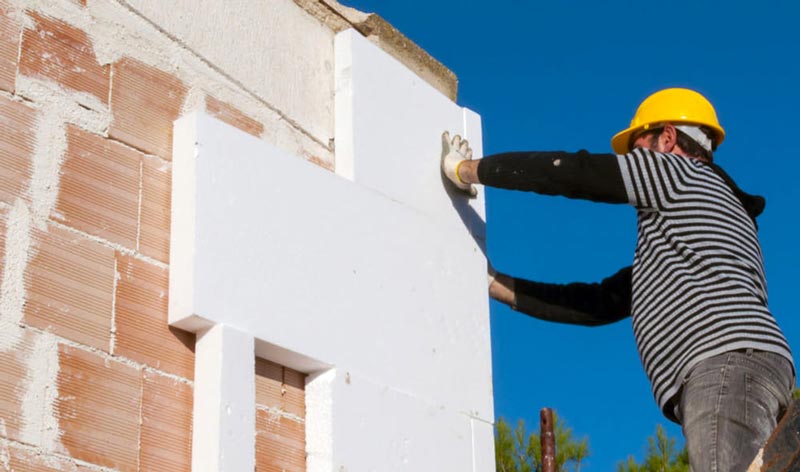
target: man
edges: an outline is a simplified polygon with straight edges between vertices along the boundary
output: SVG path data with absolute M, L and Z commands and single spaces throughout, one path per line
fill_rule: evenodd
M 638 350 L 655 398 L 666 417 L 682 425 L 693 472 L 744 472 L 771 433 L 790 400 L 795 374 L 790 348 L 768 308 L 765 274 L 755 219 L 764 209 L 765 199 L 744 193 L 713 160 L 713 152 L 726 136 L 710 103 L 699 93 L 685 89 L 665 89 L 650 96 L 639 107 L 629 127 L 612 138 L 613 154 L 550 152 L 503 153 L 474 161 L 467 142 L 443 134 L 442 170 L 458 189 L 471 193 L 475 184 L 611 203 L 629 203 L 638 210 L 638 240 L 633 264 L 599 283 L 559 285 L 533 282 L 497 273 L 490 283 L 490 295 L 515 309 L 544 320 L 595 326 L 631 317 Z

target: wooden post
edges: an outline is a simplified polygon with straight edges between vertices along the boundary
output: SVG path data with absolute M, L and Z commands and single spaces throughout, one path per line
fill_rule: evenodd
M 556 472 L 556 464 L 555 460 L 556 454 L 556 449 L 554 433 L 553 414 L 551 409 L 547 408 L 543 408 L 540 412 L 540 431 L 542 458 L 542 472 Z
M 789 472 L 800 470 L 800 400 L 794 400 L 772 434 L 763 450 L 763 464 L 760 469 L 755 466 L 754 470 L 759 470 L 763 472 Z

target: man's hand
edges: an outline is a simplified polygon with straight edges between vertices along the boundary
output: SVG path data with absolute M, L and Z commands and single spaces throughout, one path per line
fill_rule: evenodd
M 490 262 L 487 267 L 488 284 L 490 298 L 491 297 L 514 308 L 516 305 L 516 300 L 514 279 L 507 275 L 495 271 Z
M 461 180 L 458 174 L 459 166 L 465 162 L 472 159 L 472 152 L 467 140 L 462 140 L 459 135 L 455 135 L 451 140 L 448 132 L 446 130 L 442 135 L 442 144 L 441 167 L 444 174 L 453 184 L 456 188 L 467 193 L 473 197 L 477 195 L 477 191 L 472 185 Z

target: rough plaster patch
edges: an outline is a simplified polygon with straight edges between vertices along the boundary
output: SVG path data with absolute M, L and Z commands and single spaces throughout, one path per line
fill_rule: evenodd
M 12 349 L 17 346 L 23 334 L 23 329 L 21 325 L 25 300 L 25 288 L 24 275 L 28 260 L 31 243 L 31 225 L 29 209 L 22 199 L 17 199 L 8 215 L 5 249 L 6 251 L 2 285 L 0 289 L 0 352 L 4 352 Z
M 88 34 L 99 64 L 112 64 L 124 57 L 131 57 L 148 65 L 175 75 L 191 90 L 203 91 L 235 107 L 264 125 L 265 132 L 263 136 L 277 146 L 300 156 L 316 156 L 327 162 L 333 162 L 332 148 L 286 117 L 281 111 L 259 98 L 256 94 L 217 70 L 204 59 L 171 38 L 167 33 L 141 16 L 125 1 L 89 0 L 85 9 L 73 3 L 60 0 L 14 0 L 18 15 L 29 28 L 35 27 L 33 20 L 21 12 L 27 9 L 58 19 L 83 30 Z M 95 133 L 105 134 L 111 118 L 97 98 L 87 93 L 71 93 L 71 101 L 102 112 L 93 119 L 67 120 Z M 52 90 L 58 88 L 58 84 L 50 84 L 19 76 L 17 87 L 23 95 L 41 104 L 52 104 Z M 188 96 L 183 110 L 195 106 L 196 102 Z M 56 97 L 67 93 L 62 90 Z
M 146 47 L 130 44 L 130 38 L 119 38 L 123 41 L 114 41 L 113 50 L 125 52 L 118 55 L 135 57 L 149 65 L 174 74 L 190 88 L 200 89 L 220 100 L 230 104 L 263 124 L 265 128 L 283 128 L 285 133 L 294 134 L 294 139 L 303 142 L 309 148 L 308 152 L 327 157 L 332 160 L 331 151 L 326 145 L 299 124 L 294 122 L 285 115 L 286 110 L 282 111 L 262 99 L 254 92 L 220 70 L 193 51 L 185 47 L 158 26 L 133 13 L 135 10 L 128 2 L 120 1 L 124 8 L 115 8 L 116 12 L 108 11 L 104 19 L 122 18 L 121 10 L 129 21 L 135 23 L 138 33 L 149 43 Z M 110 45 L 112 41 L 105 35 L 98 35 L 98 41 Z M 149 50 L 159 50 L 160 54 L 152 55 Z M 284 142 L 275 142 L 281 148 Z M 165 57 L 169 60 L 160 60 L 160 56 Z M 140 50 L 146 51 L 144 57 Z M 92 14 L 97 16 L 93 7 Z M 116 26 L 113 31 L 118 32 Z
M 55 82 L 37 79 L 20 75 L 16 81 L 16 93 L 32 101 L 32 105 L 50 115 L 54 115 L 66 122 L 74 124 L 90 132 L 98 134 L 105 134 L 111 122 L 112 117 L 108 107 L 92 94 L 81 92 L 67 91 Z
M 114 266 L 114 279 L 112 291 L 112 302 L 110 326 L 110 331 L 109 354 L 113 355 L 115 353 L 117 328 L 116 323 L 116 313 L 117 291 L 118 284 L 121 279 L 121 275 L 119 272 L 118 263 L 118 259 L 115 257 Z
M 63 454 L 53 453 L 49 453 L 38 447 L 6 439 L 0 438 L 0 451 L 9 451 L 9 466 L 6 470 L 14 472 L 10 467 L 10 454 L 9 447 L 12 446 L 19 451 L 27 454 L 27 457 L 36 456 L 47 467 L 63 472 L 93 471 L 96 472 L 118 472 L 118 470 L 89 463 Z M 4 465 L 1 461 L 0 465 Z
M 206 82 L 225 82 L 230 87 L 236 87 L 231 81 L 222 76 L 190 51 L 174 41 L 165 33 L 144 18 L 134 13 L 125 2 L 93 1 L 88 2 L 87 10 L 95 20 L 91 30 L 87 30 L 93 45 L 98 62 L 102 64 L 112 64 L 125 57 L 130 57 L 163 71 L 174 75 L 190 87 L 200 85 Z M 199 72 L 202 76 L 194 75 Z
M 265 126 L 262 138 L 280 148 L 285 150 L 291 154 L 303 157 L 307 159 L 311 156 L 317 156 L 325 162 L 333 163 L 333 155 L 332 150 L 316 142 L 312 143 L 307 143 L 299 136 L 285 123 L 281 122 L 279 126 Z
M 4 471 L 10 471 L 10 454 L 9 450 L 8 445 L 4 440 L 0 445 L 0 466 L 2 466 Z M 4 419 L 0 418 L 0 438 L 6 438 L 8 435 Z
M 326 472 L 333 469 L 333 416 L 333 386 L 336 376 L 336 369 L 331 369 L 324 372 L 310 375 L 306 384 L 306 406 L 307 472 Z
M 74 2 L 59 0 L 10 0 L 16 11 L 15 13 L 17 17 L 22 23 L 24 28 L 29 29 L 36 29 L 36 22 L 25 13 L 26 10 L 33 11 L 39 10 L 46 11 L 48 16 L 55 17 L 75 26 L 81 28 L 88 26 L 87 19 L 81 13 L 81 6 Z
M 87 0 L 86 14 L 94 20 L 91 28 L 87 30 L 93 44 L 98 62 L 102 64 L 111 64 L 125 57 L 134 57 L 141 61 L 165 71 L 173 73 L 177 71 L 182 49 L 179 45 L 167 39 L 146 20 L 132 11 L 125 1 Z
M 29 191 L 33 224 L 39 229 L 46 230 L 46 225 L 58 197 L 61 167 L 67 147 L 66 124 L 72 123 L 90 132 L 102 135 L 106 133 L 111 120 L 111 115 L 106 106 L 91 94 L 66 91 L 56 83 L 18 75 L 16 83 L 17 93 L 33 102 L 34 107 L 39 108 L 31 183 Z
M 147 373 L 149 373 L 173 380 L 175 382 L 194 387 L 194 381 L 177 375 L 153 368 L 144 364 L 135 362 L 127 358 L 117 357 L 116 356 L 112 358 L 132 367 L 135 367 L 140 369 Z
M 31 214 L 34 226 L 42 230 L 46 230 L 47 221 L 58 196 L 61 164 L 67 147 L 66 136 L 66 127 L 60 117 L 50 114 L 40 114 L 37 125 L 36 142 L 32 166 L 31 186 L 29 192 L 31 196 L 32 204 Z
M 202 91 L 222 102 L 227 103 L 263 125 L 264 133 L 259 137 L 293 154 L 300 156 L 314 155 L 322 157 L 324 161 L 333 162 L 333 156 L 331 148 L 306 132 L 301 126 L 290 121 L 270 105 L 257 98 L 248 90 L 244 90 L 226 78 L 221 76 L 201 61 L 188 57 L 180 68 L 179 78 L 190 87 L 190 92 L 186 97 L 182 110 L 184 114 L 198 109 L 192 94 Z
M 25 10 L 38 12 L 85 31 L 89 35 L 98 63 L 103 65 L 112 63 L 126 55 L 146 57 L 148 61 L 167 67 L 174 62 L 166 52 L 155 47 L 147 34 L 153 34 L 146 30 L 147 23 L 120 6 L 113 0 L 88 1 L 85 8 L 75 2 L 60 0 L 12 0 L 18 16 L 26 29 L 33 29 L 36 25 L 33 19 L 24 14 Z M 118 43 L 124 40 L 127 47 L 121 48 Z
M 36 25 L 35 21 L 27 15 L 25 13 L 25 0 L 7 0 L 7 8 L 8 6 L 7 15 L 14 20 L 25 29 L 34 29 Z M 20 50 L 21 48 L 21 35 L 20 33 Z
M 39 462 L 46 467 L 56 470 L 62 470 L 65 472 L 77 472 L 77 467 L 71 460 L 58 457 L 48 454 L 49 451 L 40 450 L 36 452 L 36 456 Z M 68 467 L 68 469 L 64 469 L 64 467 Z
M 156 170 L 160 172 L 171 172 L 172 168 L 172 162 L 163 160 L 163 159 L 156 157 L 158 156 L 153 156 L 158 160 L 159 166 Z
M 268 424 L 275 424 L 279 423 L 281 419 L 286 419 L 294 421 L 300 423 L 306 423 L 304 418 L 294 414 L 288 413 L 278 408 L 256 404 L 256 410 L 265 412 L 269 415 L 268 420 Z
M 182 104 L 181 113 L 182 116 L 196 111 L 204 111 L 206 104 L 206 93 L 201 89 L 195 86 L 188 90 L 184 99 L 184 103 Z
M 59 366 L 58 351 L 58 343 L 55 336 L 45 332 L 37 335 L 28 363 L 27 376 L 22 401 L 22 413 L 23 423 L 21 431 L 21 437 L 24 442 L 36 445 L 49 452 L 64 452 L 63 447 L 60 442 L 60 434 L 55 406 L 58 397 L 57 382 Z
M 43 330 L 36 328 L 29 327 L 25 330 L 36 334 L 52 336 L 56 340 L 58 344 L 76 349 L 101 357 L 107 366 L 113 361 L 130 367 L 167 378 L 186 385 L 193 386 L 193 381 L 179 376 L 162 371 L 124 357 L 114 356 L 100 349 L 80 344 L 74 341 L 65 338 L 61 338 Z

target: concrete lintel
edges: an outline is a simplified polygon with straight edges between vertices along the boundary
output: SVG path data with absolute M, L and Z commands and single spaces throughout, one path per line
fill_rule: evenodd
M 345 6 L 335 0 L 294 0 L 298 5 L 314 17 L 337 33 L 349 28 L 353 28 L 398 60 L 427 82 L 453 101 L 457 99 L 458 79 L 454 73 L 385 20 L 377 14 L 362 12 L 356 9 Z
M 234 328 L 221 324 L 217 324 L 197 336 L 196 348 L 193 423 L 192 470 L 196 472 L 237 472 L 255 469 L 255 354 L 253 337 Z

